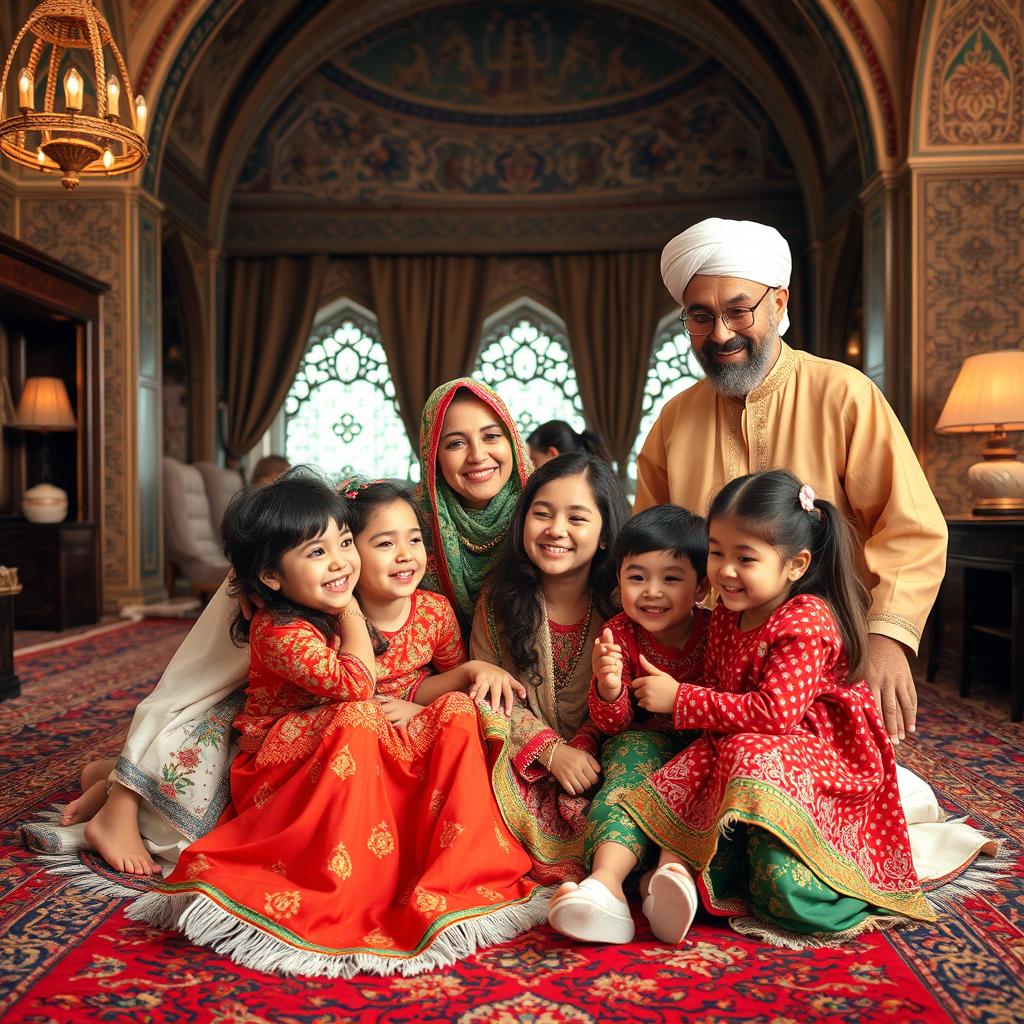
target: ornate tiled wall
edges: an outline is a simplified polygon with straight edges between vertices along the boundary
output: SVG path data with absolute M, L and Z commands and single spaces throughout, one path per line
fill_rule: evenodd
M 1024 346 L 1024 176 L 1018 173 L 997 172 L 974 175 L 932 173 L 920 177 L 917 205 L 920 282 L 920 335 L 923 343 L 922 370 L 919 376 L 927 471 L 940 502 L 946 512 L 968 511 L 964 484 L 967 467 L 979 459 L 984 435 L 938 435 L 932 430 L 963 360 L 973 353 Z
M 913 168 L 915 413 L 915 435 L 934 489 L 946 513 L 967 511 L 971 500 L 964 485 L 966 468 L 979 459 L 983 435 L 936 436 L 933 428 L 960 367 L 968 355 L 1000 349 L 1024 347 L 1024 177 L 1020 169 L 1024 164 L 1024 5 L 1017 0 L 933 0 L 926 12 L 915 109 Z

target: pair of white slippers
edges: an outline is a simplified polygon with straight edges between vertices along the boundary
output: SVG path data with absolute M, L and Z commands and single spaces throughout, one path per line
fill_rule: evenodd
M 586 878 L 570 890 L 553 898 L 549 906 L 548 921 L 553 929 L 578 941 L 612 944 L 625 944 L 635 937 L 635 926 L 627 902 L 617 899 L 598 879 Z M 688 932 L 700 903 L 694 878 L 686 867 L 677 863 L 668 863 L 657 869 L 651 877 L 648 896 L 643 901 L 642 910 L 655 936 L 666 944 L 679 945 Z

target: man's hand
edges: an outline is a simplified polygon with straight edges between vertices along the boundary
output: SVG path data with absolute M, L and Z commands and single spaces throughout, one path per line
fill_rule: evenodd
M 467 691 L 470 698 L 475 701 L 483 699 L 487 701 L 494 712 L 502 711 L 506 716 L 510 715 L 517 695 L 522 700 L 526 699 L 527 693 L 525 688 L 518 680 L 502 669 L 483 661 L 469 661 L 465 666 L 469 681 Z
M 558 743 L 552 755 L 549 771 L 569 795 L 580 795 L 599 781 L 600 764 L 594 757 L 565 743 Z
M 631 685 L 639 706 L 653 713 L 672 713 L 679 690 L 679 682 L 652 664 L 645 656 L 640 654 L 640 667 L 646 674 L 633 680 Z
M 405 728 L 412 719 L 424 709 L 419 705 L 404 700 L 389 698 L 377 694 L 374 698 L 380 705 L 385 716 L 390 723 L 397 728 Z
M 609 628 L 605 628 L 596 640 L 592 654 L 592 671 L 596 678 L 598 693 L 602 700 L 610 702 L 618 698 L 622 689 L 622 677 L 623 659 L 620 645 L 615 643 L 612 632 Z
M 908 734 L 916 731 L 917 695 L 909 664 L 904 649 L 896 640 L 881 634 L 868 634 L 868 660 L 865 679 L 874 697 L 887 731 L 894 745 L 898 745 Z

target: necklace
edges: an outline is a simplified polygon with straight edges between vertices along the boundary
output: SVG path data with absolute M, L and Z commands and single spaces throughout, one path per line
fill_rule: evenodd
M 552 622 L 548 620 L 549 635 L 551 642 L 554 679 L 556 690 L 564 689 L 568 684 L 576 668 L 590 629 L 593 606 L 592 593 L 588 600 L 587 610 L 581 628 L 575 638 L 570 650 L 566 651 L 556 637 L 571 637 L 576 626 L 556 632 L 552 629 Z
M 485 544 L 476 544 L 471 541 L 460 533 L 457 534 L 460 542 L 466 549 L 475 554 L 483 554 L 492 550 L 504 540 L 508 529 L 508 525 L 500 533 Z

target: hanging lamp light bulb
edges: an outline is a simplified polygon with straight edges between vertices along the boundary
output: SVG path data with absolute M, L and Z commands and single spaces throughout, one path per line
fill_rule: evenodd
M 38 0 L 27 20 L 13 39 L 0 79 L 0 97 L 11 87 L 12 63 L 17 53 L 29 53 L 26 64 L 17 75 L 18 113 L 4 118 L 0 99 L 0 153 L 18 164 L 60 174 L 62 183 L 68 190 L 77 187 L 81 176 L 127 174 L 143 166 L 149 154 L 144 137 L 147 115 L 145 100 L 134 95 L 124 59 L 112 36 L 109 25 L 92 0 Z M 96 111 L 86 114 L 85 92 L 96 99 Z M 128 124 L 119 118 L 122 94 L 129 110 Z M 55 101 L 55 85 L 63 83 L 63 105 Z M 41 91 L 37 110 L 36 82 L 46 82 L 46 89 Z

